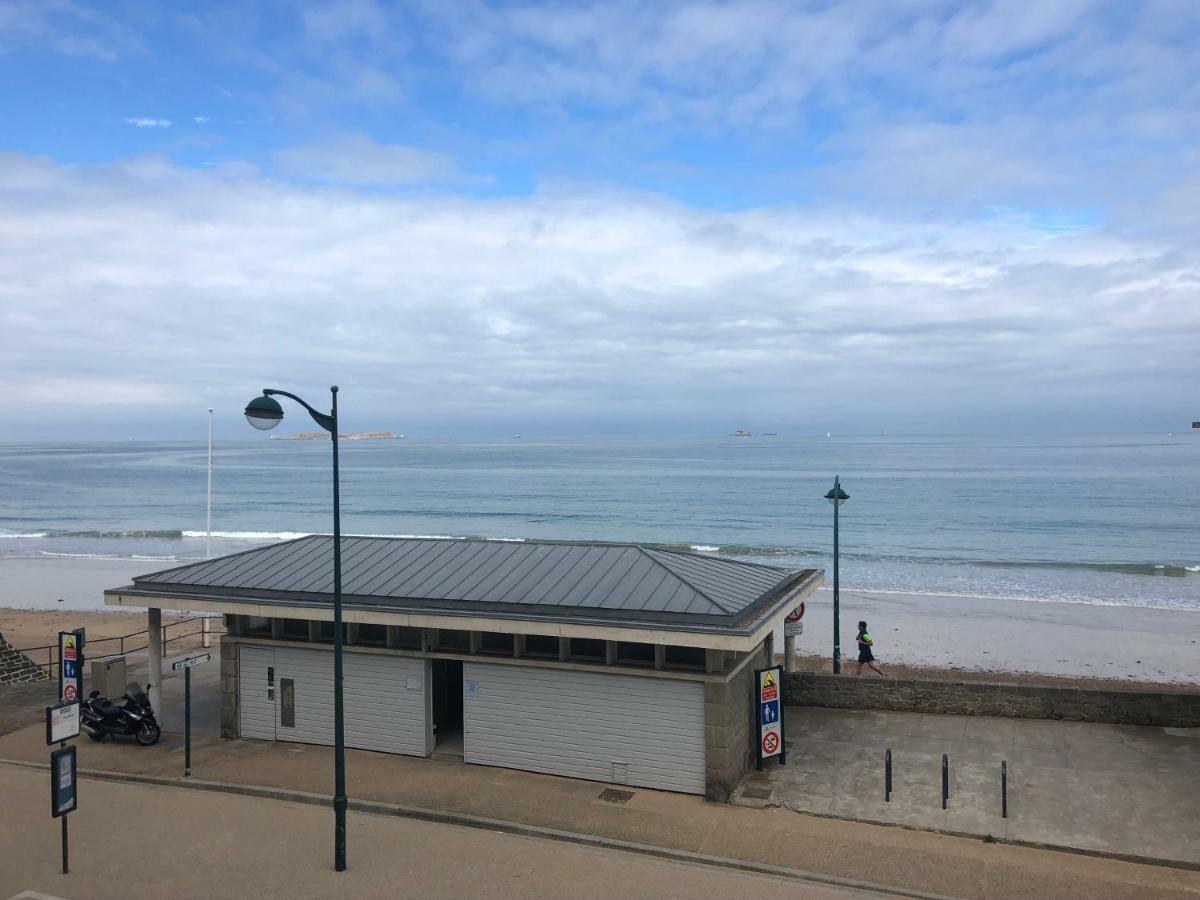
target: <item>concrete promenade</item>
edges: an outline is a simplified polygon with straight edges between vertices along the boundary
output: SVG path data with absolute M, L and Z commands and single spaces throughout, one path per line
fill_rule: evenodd
M 46 774 L 38 771 L 0 766 L 0 795 L 6 799 L 0 823 L 0 899 L 28 891 L 64 898 L 214 898 L 218 897 L 361 898 L 636 898 L 643 897 L 684 898 L 801 895 L 819 900 L 848 900 L 889 895 L 736 870 L 692 865 L 630 853 L 394 817 L 355 813 L 348 815 L 348 871 L 332 871 L 332 816 L 326 808 L 271 800 L 121 783 L 83 781 L 79 809 L 71 815 L 71 873 L 62 875 L 58 823 L 48 817 Z
M 873 711 L 786 707 L 788 765 L 772 765 L 745 778 L 731 800 L 749 806 L 779 806 L 796 811 L 1124 855 L 1178 861 L 1200 867 L 1200 730 Z M 893 793 L 890 803 L 884 801 L 884 753 L 889 746 L 893 752 Z M 1008 761 L 1009 818 L 1001 818 L 1000 762 Z M 941 754 L 949 756 L 950 796 L 945 812 L 941 807 Z
M 628 802 L 617 804 L 599 798 L 605 785 L 531 773 L 351 750 L 347 754 L 351 800 L 397 804 L 441 815 L 475 817 L 788 868 L 936 894 L 975 898 L 1053 898 L 1200 897 L 1200 872 L 1119 861 L 798 814 L 782 808 L 759 810 L 707 803 L 697 798 L 636 788 Z M 205 666 L 195 676 L 193 767 L 195 779 L 224 783 L 232 790 L 259 785 L 328 796 L 332 786 L 332 751 L 326 747 L 217 739 L 216 668 Z M 78 740 L 80 768 L 151 775 L 182 785 L 182 738 L 170 730 L 156 748 Z M 48 756 L 42 726 L 31 726 L 0 738 L 0 757 L 44 765 Z M 295 831 L 291 841 L 325 864 L 329 839 L 325 831 Z M 165 681 L 163 720 L 168 730 L 181 727 L 179 678 Z M 36 779 L 42 786 L 32 821 L 48 820 L 44 770 L 36 770 Z M 191 795 L 194 791 L 162 788 L 155 796 Z M 81 804 L 100 786 L 85 780 Z M 215 793 L 210 801 L 217 805 L 236 798 Z M 225 865 L 215 854 L 211 866 Z

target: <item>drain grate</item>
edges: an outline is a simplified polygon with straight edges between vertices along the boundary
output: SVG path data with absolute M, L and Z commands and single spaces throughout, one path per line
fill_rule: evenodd
M 624 804 L 634 796 L 634 792 L 612 789 L 605 789 L 600 793 L 599 798 L 604 801 L 617 804 Z

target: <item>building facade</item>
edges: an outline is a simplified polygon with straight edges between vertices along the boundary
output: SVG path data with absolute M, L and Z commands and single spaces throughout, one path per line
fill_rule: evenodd
M 347 747 L 419 756 L 439 755 L 483 764 L 696 794 L 723 801 L 754 760 L 753 672 L 773 658 L 773 633 L 784 618 L 822 583 L 822 572 L 764 566 L 662 548 L 629 544 L 343 537 L 344 700 Z M 108 604 L 222 613 L 229 632 L 221 642 L 222 736 L 331 745 L 333 738 L 332 538 L 312 536 L 138 577 L 129 585 L 105 592 Z

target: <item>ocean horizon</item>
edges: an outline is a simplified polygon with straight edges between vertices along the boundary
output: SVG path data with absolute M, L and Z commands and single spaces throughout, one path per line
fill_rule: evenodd
M 1200 435 L 1178 434 L 903 436 L 882 435 L 790 437 L 432 439 L 345 442 L 341 451 L 343 533 L 414 537 L 631 541 L 784 566 L 832 567 L 832 510 L 823 497 L 837 474 L 852 498 L 841 508 L 841 577 L 844 590 L 1196 610 L 1200 608 Z M 145 560 L 148 571 L 205 556 L 206 447 L 203 442 L 117 442 L 0 444 L 0 557 Z M 218 441 L 214 446 L 212 554 L 219 555 L 308 534 L 330 532 L 330 445 L 314 441 L 263 440 Z

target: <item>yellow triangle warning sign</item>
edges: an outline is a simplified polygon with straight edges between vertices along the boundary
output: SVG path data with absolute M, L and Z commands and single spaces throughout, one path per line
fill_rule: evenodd
M 66 638 L 65 647 L 67 649 L 75 649 L 75 638 L 70 636 Z
M 772 672 L 767 672 L 763 680 L 762 685 L 764 687 L 774 687 L 776 683 Z

